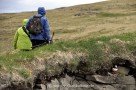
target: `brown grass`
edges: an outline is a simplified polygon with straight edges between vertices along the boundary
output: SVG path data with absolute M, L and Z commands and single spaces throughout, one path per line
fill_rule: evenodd
M 51 10 L 47 12 L 47 16 L 49 20 L 51 28 L 51 30 L 55 32 L 55 36 L 54 39 L 57 40 L 62 40 L 81 39 L 86 39 L 89 37 L 97 37 L 105 35 L 112 35 L 130 32 L 134 32 L 136 27 L 135 22 L 136 24 L 136 16 L 135 18 L 136 13 L 135 9 L 136 1 L 134 0 L 109 0 L 111 1 L 106 1 L 99 3 L 92 4 L 80 5 L 75 6 L 66 8 L 62 8 Z M 17 28 L 19 28 L 22 24 L 22 20 L 26 18 L 28 18 L 33 15 L 37 13 L 35 12 L 24 13 L 26 12 L 22 13 L 10 14 L 0 14 L 0 43 L 0 52 L 8 51 L 13 50 L 12 45 L 13 37 Z M 76 14 L 80 14 L 79 16 L 75 16 Z

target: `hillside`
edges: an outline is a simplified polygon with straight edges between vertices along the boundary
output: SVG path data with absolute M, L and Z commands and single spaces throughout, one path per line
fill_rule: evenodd
M 130 32 L 134 32 L 136 27 L 135 22 L 135 14 L 136 16 L 135 7 L 135 0 L 127 1 L 129 0 L 112 0 L 114 1 L 107 2 L 107 1 L 99 3 L 94 4 L 82 5 L 75 6 L 66 8 L 61 8 L 53 10 L 48 11 L 47 16 L 49 18 L 51 29 L 51 30 L 56 32 L 54 40 L 60 40 L 65 39 L 63 40 L 74 39 L 78 39 L 83 37 L 83 38 L 103 36 L 104 35 L 111 35 L 125 33 Z M 18 27 L 20 27 L 22 23 L 21 23 L 24 18 L 28 18 L 33 15 L 34 15 L 35 12 L 31 12 L 33 13 L 27 13 L 7 14 L 0 14 L 0 19 L 1 21 L 0 26 L 0 30 L 3 32 L 0 34 L 1 46 L 0 51 L 5 51 L 5 49 L 10 51 L 12 46 L 11 45 L 11 41 L 13 40 L 13 36 Z M 121 3 L 124 2 L 123 4 Z M 5 44 L 6 42 L 6 46 Z
M 64 76 L 63 75 L 67 74 L 70 76 L 78 75 L 82 76 L 91 75 L 98 75 L 107 76 L 111 73 L 111 69 L 114 65 L 118 65 L 124 68 L 126 72 L 129 67 L 129 73 L 123 72 L 125 71 L 120 70 L 117 75 L 126 77 L 130 77 L 131 79 L 136 78 L 136 10 L 136 0 L 110 0 L 106 1 L 97 3 L 83 5 L 79 5 L 70 7 L 63 7 L 52 10 L 47 11 L 47 16 L 50 23 L 52 33 L 55 32 L 54 43 L 50 45 L 46 45 L 35 49 L 31 51 L 25 51 L 13 50 L 12 44 L 14 35 L 18 27 L 22 26 L 22 20 L 36 14 L 36 12 L 24 12 L 20 13 L 0 14 L 0 74 L 0 90 L 3 85 L 7 84 L 7 86 L 11 88 L 15 87 L 24 86 L 24 82 L 31 85 L 26 87 L 32 87 L 35 82 L 35 78 L 42 78 L 42 84 L 46 84 L 55 78 L 57 79 Z M 109 87 L 115 88 L 112 90 L 116 90 L 117 86 L 111 85 L 114 83 L 108 83 L 109 86 L 105 83 L 101 81 L 97 80 L 93 82 L 94 78 L 90 81 L 96 84 L 103 83 L 99 88 L 104 86 Z M 119 80 L 120 83 L 115 82 L 119 86 L 122 80 Z M 131 83 L 135 89 L 136 85 Z M 127 85 L 126 82 L 123 82 L 124 85 Z M 123 90 L 123 86 L 119 89 Z M 132 89 L 125 89 L 128 90 L 134 90 Z M 88 90 L 94 90 L 93 88 Z M 51 88 L 47 90 L 52 90 Z M 102 90 L 101 88 L 97 90 Z

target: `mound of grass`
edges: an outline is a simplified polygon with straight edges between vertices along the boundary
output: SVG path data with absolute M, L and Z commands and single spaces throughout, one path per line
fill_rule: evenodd
M 19 66 L 23 64 L 20 62 L 32 62 L 36 56 L 38 56 L 44 58 L 50 57 L 52 54 L 53 53 L 57 51 L 67 52 L 70 51 L 79 52 L 79 51 L 84 53 L 84 52 L 86 53 L 88 57 L 87 57 L 91 64 L 89 64 L 96 68 L 97 67 L 98 67 L 100 63 L 101 65 L 105 63 L 102 62 L 108 62 L 112 59 L 110 56 L 110 55 L 114 55 L 118 56 L 125 55 L 127 56 L 128 55 L 136 49 L 136 32 L 134 33 L 130 33 L 118 35 L 112 36 L 105 36 L 97 38 L 91 38 L 86 40 L 74 41 L 75 40 L 67 41 L 60 41 L 54 42 L 54 43 L 50 45 L 46 45 L 35 49 L 31 51 L 15 51 L 11 53 L 7 53 L 4 55 L 0 56 L 0 63 L 1 69 L 4 67 L 8 68 L 8 69 L 12 67 L 21 67 Z M 47 55 L 46 56 L 46 57 L 43 56 Z M 95 62 L 95 66 L 94 65 Z
M 1 19 L 0 28 L 1 31 L 0 36 L 1 43 L 0 46 L 0 71 L 6 71 L 15 72 L 15 68 L 26 68 L 16 72 L 26 79 L 29 77 L 29 71 L 37 68 L 42 65 L 37 66 L 43 59 L 43 61 L 50 60 L 49 58 L 52 57 L 54 61 L 49 64 L 54 65 L 55 61 L 61 62 L 62 61 L 71 61 L 71 68 L 75 69 L 78 64 L 79 60 L 85 59 L 89 61 L 89 67 L 94 71 L 103 68 L 109 68 L 112 60 L 114 56 L 127 57 L 127 58 L 132 56 L 132 52 L 136 50 L 136 36 L 135 27 L 136 29 L 135 22 L 136 16 L 135 8 L 131 5 L 135 5 L 135 0 L 130 0 L 132 1 L 125 0 L 126 2 L 119 0 L 106 1 L 101 3 L 75 6 L 71 7 L 52 10 L 48 11 L 47 16 L 50 22 L 51 30 L 55 32 L 55 37 L 54 35 L 55 42 L 52 44 L 39 47 L 31 51 L 23 51 L 13 50 L 12 45 L 13 37 L 16 31 L 22 24 L 22 19 L 28 18 L 37 12 L 24 13 L 12 14 L 0 14 L 0 21 Z M 78 13 L 83 15 L 76 16 L 74 15 Z M 82 53 L 84 55 L 78 55 Z M 106 36 L 111 35 L 113 36 Z M 54 69 L 55 70 L 58 68 Z

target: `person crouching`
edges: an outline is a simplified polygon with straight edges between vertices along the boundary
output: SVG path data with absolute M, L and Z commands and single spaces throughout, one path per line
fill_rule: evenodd
M 26 25 L 28 21 L 28 19 L 24 19 L 23 22 L 23 26 L 19 28 L 18 29 L 15 34 L 14 39 L 14 49 L 25 50 L 32 50 L 32 43 L 29 37 L 29 33 L 27 29 L 26 30 Z

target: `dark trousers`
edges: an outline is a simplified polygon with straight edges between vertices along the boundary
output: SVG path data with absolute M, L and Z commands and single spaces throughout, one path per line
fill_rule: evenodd
M 32 44 L 33 47 L 37 47 L 47 43 L 47 41 L 45 40 L 37 40 L 33 39 L 31 40 Z

